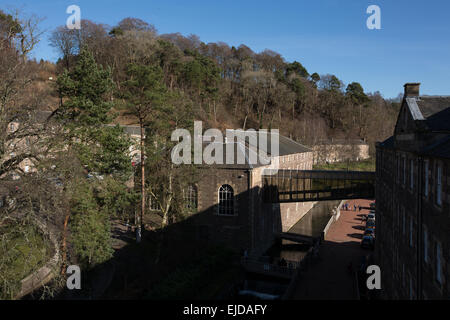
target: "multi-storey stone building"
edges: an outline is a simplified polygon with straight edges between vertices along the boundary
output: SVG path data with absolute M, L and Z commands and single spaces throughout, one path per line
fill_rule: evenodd
M 419 83 L 407 83 L 405 87 L 405 93 L 395 128 L 394 135 L 382 143 L 377 144 L 377 177 L 376 184 L 377 230 L 376 256 L 382 272 L 382 289 L 384 297 L 388 299 L 450 299 L 450 293 L 450 97 L 434 96 L 419 96 Z

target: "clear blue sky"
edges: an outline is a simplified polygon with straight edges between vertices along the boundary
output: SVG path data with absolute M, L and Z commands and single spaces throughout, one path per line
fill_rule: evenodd
M 12 7 L 21 8 L 28 13 L 34 13 L 47 19 L 41 24 L 43 28 L 49 31 L 60 25 L 64 25 L 67 18 L 66 9 L 71 4 L 79 5 L 83 19 L 114 25 L 125 17 L 137 17 L 155 25 L 160 33 L 180 32 L 185 35 L 196 33 L 205 43 L 223 41 L 235 46 L 245 44 L 257 52 L 267 48 L 280 53 L 288 61 L 298 60 L 311 72 L 334 74 L 346 83 L 359 81 L 367 92 L 379 91 L 386 97 L 394 97 L 402 91 L 404 82 L 422 82 L 421 94 L 450 94 L 450 1 L 446 0 L 295 0 L 291 1 L 241 0 L 178 0 L 0 0 L 0 8 L 4 10 Z M 366 26 L 366 9 L 373 3 L 381 8 L 381 30 L 368 30 Z M 37 59 L 42 58 L 55 61 L 57 57 L 56 52 L 48 45 L 48 32 L 34 54 Z

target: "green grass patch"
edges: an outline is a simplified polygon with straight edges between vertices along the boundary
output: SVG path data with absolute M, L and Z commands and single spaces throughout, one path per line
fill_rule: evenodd
M 19 292 L 21 288 L 21 280 L 40 268 L 50 259 L 51 251 L 47 240 L 36 227 L 28 224 L 24 225 L 18 222 L 12 222 L 0 227 L 0 299 L 13 299 Z
M 334 170 L 357 171 L 373 171 L 373 173 L 376 169 L 376 162 L 374 158 L 370 158 L 370 159 L 359 161 L 349 161 L 326 164 L 315 165 L 313 168 L 315 170 Z

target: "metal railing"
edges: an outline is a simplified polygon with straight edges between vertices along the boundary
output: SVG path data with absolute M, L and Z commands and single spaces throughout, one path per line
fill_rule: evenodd
M 293 275 L 301 265 L 301 261 L 299 262 L 294 261 L 284 260 L 286 264 L 281 265 L 276 263 L 271 263 L 255 259 L 251 259 L 243 257 L 241 261 L 241 265 L 246 269 L 246 271 L 263 274 L 275 276 L 279 276 L 287 278 L 291 278 Z

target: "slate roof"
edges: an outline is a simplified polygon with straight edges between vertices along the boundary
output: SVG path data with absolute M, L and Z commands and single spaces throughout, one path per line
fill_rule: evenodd
M 279 155 L 282 156 L 292 154 L 311 152 L 313 151 L 309 148 L 289 138 L 282 135 L 279 135 L 279 142 L 280 148 Z
M 312 152 L 313 150 L 285 136 L 272 132 L 274 133 L 269 133 L 273 136 L 270 136 L 267 134 L 266 142 L 261 144 L 259 140 L 261 136 L 256 133 L 258 146 L 254 144 L 252 140 L 245 141 L 247 145 L 252 148 L 260 148 L 268 154 L 271 154 L 271 149 L 272 151 L 271 144 L 272 138 L 277 139 L 278 138 L 279 145 L 279 149 L 278 153 L 279 156 L 283 156 L 293 154 Z M 266 148 L 262 148 L 262 144 L 266 146 Z M 241 132 L 243 130 L 237 130 Z M 254 132 L 257 133 L 257 131 Z
M 420 121 L 421 125 L 424 125 L 425 129 L 435 132 L 450 131 L 450 96 L 421 96 L 419 97 L 410 97 L 405 99 L 412 116 L 414 120 Z
M 444 110 L 448 108 L 450 108 L 450 96 L 420 96 L 417 102 L 420 110 L 425 119 Z
M 315 145 L 369 145 L 364 140 L 360 139 L 340 139 L 333 138 L 329 139 L 318 140 Z
M 219 144 L 219 147 L 223 148 L 223 165 L 214 165 L 214 167 L 239 168 L 244 168 L 249 169 L 267 165 L 270 164 L 270 156 L 275 156 L 276 154 L 271 154 L 271 138 L 273 137 L 268 135 L 265 142 L 266 148 L 259 148 L 260 136 L 256 134 L 256 145 L 251 139 L 230 141 L 226 140 L 226 131 L 224 135 L 224 143 L 216 142 L 203 142 L 203 151 L 206 146 L 216 143 Z M 274 138 L 279 138 L 279 152 L 278 156 L 309 152 L 313 151 L 307 147 L 288 138 L 282 135 L 277 134 Z M 227 147 L 233 149 L 233 155 L 232 164 L 226 164 L 227 157 L 232 157 L 227 152 Z M 262 162 L 258 154 L 258 150 L 262 150 L 267 157 L 263 157 Z M 242 163 L 242 159 L 245 159 L 245 163 Z
M 221 168 L 231 168 L 250 169 L 270 164 L 270 160 L 269 157 L 263 158 L 265 159 L 265 163 L 260 162 L 260 158 L 258 156 L 257 150 L 247 146 L 241 142 L 235 142 L 226 142 L 222 143 L 218 142 L 203 142 L 203 155 L 205 154 L 205 150 L 208 146 L 215 147 L 220 150 L 222 150 L 221 164 L 215 164 L 217 163 L 210 164 L 206 163 L 203 156 L 203 164 Z M 230 153 L 229 150 L 233 150 L 233 153 Z

